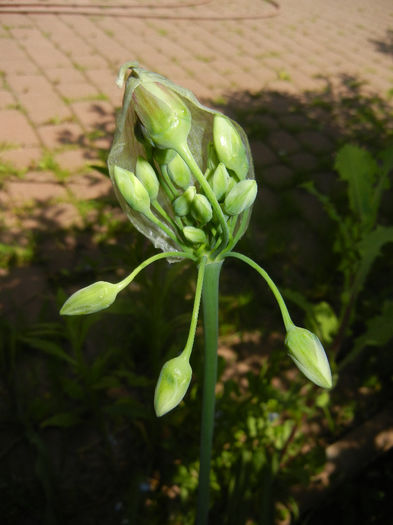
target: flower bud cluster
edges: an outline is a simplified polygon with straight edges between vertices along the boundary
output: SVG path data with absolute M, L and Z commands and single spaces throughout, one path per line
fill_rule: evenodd
M 162 77 L 131 64 L 123 105 L 123 109 L 108 162 L 110 173 L 119 199 L 133 224 L 163 250 L 172 249 L 192 252 L 198 257 L 204 254 L 217 254 L 228 248 L 232 248 L 246 229 L 248 219 L 257 191 L 247 139 L 242 129 L 227 117 L 200 104 L 190 92 L 179 87 Z

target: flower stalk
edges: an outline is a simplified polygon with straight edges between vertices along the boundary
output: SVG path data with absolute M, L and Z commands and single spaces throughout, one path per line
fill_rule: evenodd
M 94 313 L 109 307 L 118 295 L 147 266 L 165 257 L 170 263 L 188 259 L 198 266 L 198 275 L 188 337 L 183 351 L 162 366 L 154 394 L 154 408 L 157 416 L 161 417 L 177 407 L 185 396 L 192 378 L 190 360 L 196 332 L 201 300 L 203 307 L 203 323 L 205 343 L 199 478 L 196 525 L 208 525 L 210 470 L 213 443 L 218 336 L 219 278 L 224 258 L 231 257 L 240 260 L 255 269 L 268 284 L 279 306 L 287 334 L 286 339 L 290 357 L 307 378 L 323 388 L 332 388 L 332 379 L 329 364 L 323 348 L 317 337 L 307 330 L 293 324 L 281 293 L 267 272 L 250 258 L 232 250 L 246 231 L 257 189 L 247 137 L 241 127 L 226 116 L 199 103 L 192 93 L 174 84 L 164 77 L 141 68 L 136 63 L 128 62 L 120 70 L 117 84 L 122 87 L 128 74 L 121 113 L 118 120 L 113 143 L 108 159 L 108 166 L 114 189 L 120 203 L 132 224 L 162 252 L 144 261 L 119 283 L 97 282 L 78 291 L 67 300 L 60 311 L 61 315 L 77 315 Z

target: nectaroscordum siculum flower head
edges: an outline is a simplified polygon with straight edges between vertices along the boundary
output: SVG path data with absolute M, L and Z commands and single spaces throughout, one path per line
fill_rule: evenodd
M 287 332 L 286 342 L 291 358 L 306 377 L 321 387 L 330 388 L 333 384 L 328 360 L 319 339 L 308 330 L 295 326 L 292 322 L 281 294 L 264 269 L 244 255 L 232 250 L 246 230 L 257 190 L 248 141 L 243 129 L 235 122 L 221 113 L 202 105 L 191 92 L 178 86 L 162 76 L 139 67 L 136 63 L 131 62 L 123 65 L 119 72 L 118 85 L 126 84 L 122 109 L 118 119 L 113 144 L 108 157 L 108 168 L 118 200 L 133 225 L 163 252 L 155 255 L 144 261 L 118 284 L 99 281 L 76 292 L 66 301 L 61 310 L 62 315 L 92 314 L 108 307 L 114 302 L 118 293 L 131 283 L 138 273 L 151 263 L 166 258 L 170 263 L 187 257 L 198 265 L 198 277 L 188 339 L 181 354 L 171 359 L 162 367 L 155 391 L 155 412 L 160 417 L 179 405 L 187 390 L 193 373 L 189 361 L 195 336 L 205 272 L 207 267 L 221 266 L 224 257 L 235 257 L 250 265 L 266 280 L 279 305 Z
M 212 261 L 225 250 L 232 249 L 246 229 L 257 189 L 247 137 L 241 127 L 224 115 L 201 104 L 190 91 L 178 86 L 162 76 L 144 69 L 133 63 L 127 63 L 120 70 L 118 82 L 121 86 L 127 76 L 122 110 L 118 120 L 115 136 L 108 160 L 109 171 L 119 200 L 134 226 L 152 241 L 155 246 L 163 250 L 177 250 L 192 253 L 199 259 L 206 254 Z M 144 186 L 146 193 L 140 191 L 140 185 Z

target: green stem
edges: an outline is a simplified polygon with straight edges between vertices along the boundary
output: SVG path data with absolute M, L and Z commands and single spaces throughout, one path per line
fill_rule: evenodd
M 213 191 L 201 170 L 195 160 L 187 144 L 186 144 L 178 148 L 177 153 L 181 156 L 188 166 L 211 204 L 216 217 L 220 224 L 223 237 L 223 248 L 227 247 L 229 240 L 229 233 L 227 223 L 220 205 Z
M 186 344 L 184 349 L 182 355 L 189 360 L 193 346 L 194 342 L 195 336 L 199 313 L 202 292 L 207 258 L 208 257 L 204 256 L 198 268 L 198 275 L 194 302 L 191 320 L 189 332 Z
M 217 374 L 218 321 L 218 300 L 219 278 L 221 268 L 223 261 L 209 263 L 206 266 L 202 292 L 203 310 L 204 336 L 205 342 L 204 375 L 201 428 L 200 462 L 196 525 L 207 525 L 208 521 L 210 478 L 210 464 L 211 460 L 214 426 L 215 396 L 215 389 Z
M 182 243 L 182 241 L 166 224 L 159 219 L 149 210 L 149 212 L 144 215 L 160 228 L 176 243 Z
M 162 164 L 161 168 L 161 172 L 166 185 L 172 194 L 172 200 L 179 196 L 179 192 L 175 187 L 170 178 L 168 173 L 167 166 Z
M 237 252 L 226 252 L 222 257 L 233 257 L 238 259 L 244 262 L 250 266 L 254 269 L 264 278 L 274 295 L 278 303 L 286 330 L 287 332 L 294 324 L 290 317 L 288 310 L 280 292 L 275 284 L 265 270 L 251 259 L 244 255 Z
M 174 251 L 169 252 L 165 252 L 157 254 L 149 258 L 144 261 L 136 268 L 125 278 L 117 284 L 119 291 L 123 290 L 127 286 L 132 282 L 132 281 L 144 268 L 158 260 L 166 258 L 186 258 L 190 259 L 195 260 L 195 257 L 189 253 Z
M 157 199 L 151 203 L 153 206 L 157 211 L 173 228 L 177 229 L 179 226 L 168 214 L 165 209 L 161 206 Z

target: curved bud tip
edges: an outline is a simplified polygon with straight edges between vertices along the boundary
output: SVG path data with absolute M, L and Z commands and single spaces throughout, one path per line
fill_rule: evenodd
M 216 115 L 214 119 L 213 130 L 214 145 L 219 159 L 229 169 L 233 170 L 241 181 L 245 179 L 249 170 L 249 165 L 246 150 L 239 134 L 229 119 L 220 115 Z
M 60 315 L 78 315 L 95 313 L 109 307 L 115 300 L 119 290 L 118 285 L 103 281 L 98 281 L 74 293 L 64 304 L 60 311 Z
M 153 201 L 157 198 L 159 190 L 159 182 L 154 169 L 149 162 L 140 156 L 138 156 L 136 164 L 136 176 L 143 185 L 147 191 L 151 200 Z
M 121 194 L 130 207 L 134 210 L 145 214 L 150 211 L 150 198 L 147 190 L 139 179 L 131 172 L 125 169 L 115 165 L 114 170 L 114 178 L 118 189 Z
M 330 389 L 332 386 L 332 376 L 328 360 L 324 349 L 320 341 L 316 335 L 306 329 L 295 326 L 293 326 L 288 330 L 285 342 L 289 350 L 289 355 L 303 374 L 311 381 L 320 387 Z
M 189 109 L 177 93 L 161 83 L 157 82 L 146 81 L 137 86 L 132 96 L 136 113 L 142 123 L 143 129 L 147 139 L 152 141 L 158 148 L 171 148 L 177 150 L 186 142 L 191 126 L 191 115 Z
M 161 370 L 159 378 L 156 386 L 154 398 L 154 405 L 156 416 L 161 417 L 177 406 L 182 400 L 188 389 L 192 375 L 192 370 L 188 360 L 181 355 L 170 360 L 164 364 Z
M 237 215 L 241 213 L 248 208 L 254 203 L 257 193 L 257 184 L 255 180 L 248 179 L 239 182 L 233 186 L 227 195 L 225 199 L 224 206 L 225 212 L 230 215 Z

